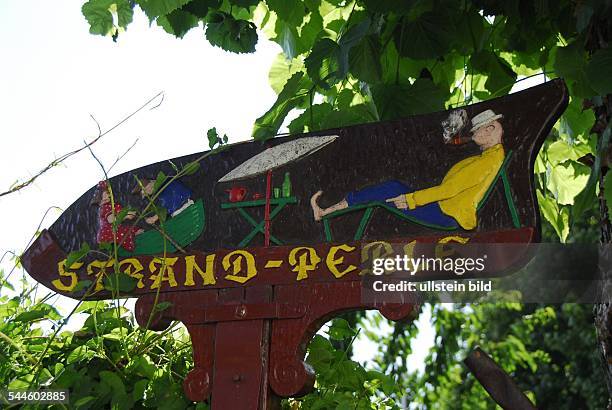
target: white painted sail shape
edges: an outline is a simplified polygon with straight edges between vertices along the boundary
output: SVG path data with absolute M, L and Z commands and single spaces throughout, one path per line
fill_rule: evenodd
M 296 139 L 267 149 L 244 162 L 222 177 L 218 182 L 227 182 L 256 176 L 262 174 L 309 155 L 331 143 L 340 136 L 336 135 L 329 136 L 321 136 Z

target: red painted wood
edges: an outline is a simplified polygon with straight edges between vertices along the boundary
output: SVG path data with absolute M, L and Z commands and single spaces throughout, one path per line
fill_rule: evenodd
M 214 344 L 216 329 L 216 325 L 186 325 L 191 338 L 193 349 L 194 368 L 187 375 L 183 384 L 184 390 L 188 398 L 193 401 L 199 402 L 209 400 L 212 389 L 212 384 L 214 373 Z
M 263 375 L 266 370 L 264 366 L 267 362 L 267 352 L 262 351 L 262 345 L 268 345 L 269 335 L 264 334 L 264 320 L 245 320 L 241 321 L 221 322 L 216 325 L 215 348 L 215 370 L 211 402 L 212 410 L 233 409 L 259 409 L 262 395 L 267 395 L 267 386 L 262 385 Z M 231 289 L 220 291 L 220 303 L 230 303 L 243 302 L 242 309 L 239 313 L 245 315 L 248 311 L 251 302 L 258 303 L 269 302 L 272 296 L 272 287 L 258 287 L 246 289 Z

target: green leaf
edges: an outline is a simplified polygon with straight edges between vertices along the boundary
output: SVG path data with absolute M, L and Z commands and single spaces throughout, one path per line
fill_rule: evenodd
M 349 68 L 349 54 L 352 48 L 360 42 L 367 34 L 370 28 L 371 20 L 368 18 L 365 19 L 356 24 L 352 25 L 345 33 L 341 35 L 338 41 L 339 50 L 338 57 L 338 78 L 344 78 L 348 72 Z
M 157 368 L 153 363 L 147 355 L 141 355 L 133 359 L 130 365 L 134 366 L 134 370 L 139 374 L 151 380 L 155 377 L 155 373 Z
M 96 354 L 92 351 L 85 345 L 80 345 L 70 352 L 67 358 L 67 363 L 69 364 L 82 361 L 91 359 Z
M 553 227 L 558 236 L 563 243 L 565 242 L 569 233 L 569 213 L 568 208 L 559 209 L 554 199 L 548 197 L 544 197 L 538 189 L 537 195 L 540 212 L 544 217 Z
M 415 20 L 409 22 L 404 20 L 397 25 L 394 31 L 394 38 L 395 44 L 400 55 L 414 59 L 433 59 L 446 55 L 451 48 L 453 39 L 453 33 L 449 30 L 451 23 L 444 13 L 426 12 Z
M 188 12 L 201 19 L 206 17 L 210 9 L 217 9 L 221 6 L 222 0 L 192 0 L 184 6 L 183 5 L 182 10 Z
M 329 370 L 334 360 L 333 348 L 329 340 L 319 335 L 315 335 L 309 345 L 308 352 L 307 362 L 314 367 L 317 373 L 321 373 Z
M 156 18 L 160 16 L 166 15 L 182 7 L 191 1 L 189 0 L 136 0 L 136 2 L 145 13 L 151 22 Z
M 83 258 L 91 251 L 89 244 L 87 242 L 83 242 L 79 250 L 75 251 L 69 253 L 66 259 L 65 265 L 66 267 L 70 267 L 81 260 Z
M 578 41 L 577 40 L 565 47 L 560 47 L 556 49 L 554 67 L 556 74 L 564 78 L 570 87 L 571 93 L 573 97 L 583 98 L 592 96 L 595 92 L 591 89 L 590 81 L 587 77 L 586 53 L 583 47 Z
M 304 61 L 308 76 L 319 86 L 327 90 L 333 83 L 328 83 L 328 80 L 335 78 L 339 70 L 339 58 L 340 48 L 338 44 L 329 38 L 322 38 L 316 42 L 307 58 Z
M 135 289 L 138 281 L 138 279 L 132 277 L 126 274 L 122 273 L 116 274 L 110 274 L 105 276 L 103 280 L 104 287 L 106 290 L 123 293 L 128 293 Z
M 133 8 L 128 0 L 118 0 L 114 2 L 116 8 L 117 20 L 118 26 L 125 29 L 133 20 Z
M 208 17 L 208 23 L 206 29 L 206 37 L 211 44 L 231 52 L 240 53 L 250 53 L 255 51 L 255 46 L 257 42 L 257 33 L 254 23 L 244 20 L 238 20 L 226 13 L 220 12 L 213 12 Z
M 137 381 L 134 385 L 132 393 L 132 400 L 135 402 L 142 400 L 144 398 L 144 394 L 148 386 L 149 382 L 148 380 L 144 379 Z
M 192 175 L 196 173 L 200 168 L 200 163 L 196 161 L 194 161 L 189 163 L 184 166 L 181 172 L 181 174 L 185 176 L 188 175 Z
M 72 292 L 77 293 L 87 289 L 91 286 L 93 282 L 90 280 L 79 280 L 76 285 L 72 290 Z
M 548 159 L 553 166 L 569 160 L 575 161 L 591 152 L 589 145 L 586 143 L 571 145 L 565 141 L 557 140 L 551 144 L 546 151 L 546 154 Z
M 108 35 L 113 28 L 113 17 L 109 10 L 108 1 L 102 0 L 89 0 L 87 3 L 83 4 L 81 10 L 83 14 L 90 26 L 89 32 L 92 34 Z
M 592 57 L 586 68 L 586 73 L 589 85 L 600 95 L 603 96 L 612 93 L 612 48 L 608 47 L 597 51 Z
M 487 75 L 487 79 L 484 87 L 495 97 L 508 93 L 516 81 L 517 75 L 506 61 L 498 56 L 494 53 L 489 51 L 482 51 L 473 55 L 470 61 L 473 68 L 479 73 Z
M 379 37 L 375 35 L 368 35 L 361 40 L 357 45 L 350 50 L 349 55 L 349 62 L 350 72 L 357 78 L 368 83 L 375 83 L 381 81 L 382 77 L 382 66 L 380 60 L 381 56 L 380 52 L 381 48 Z
M 168 301 L 164 301 L 156 304 L 154 308 L 154 312 L 160 312 L 166 310 L 172 306 L 172 303 Z
M 311 84 L 301 71 L 294 74 L 287 82 L 279 94 L 275 103 L 267 112 L 256 120 L 253 128 L 252 137 L 257 140 L 262 140 L 273 137 L 277 132 L 288 113 L 294 108 L 305 98 L 305 93 L 310 89 Z
M 228 136 L 224 134 L 222 138 L 218 132 L 217 133 L 216 127 L 211 127 L 207 132 L 207 137 L 209 145 L 209 147 L 211 150 L 215 149 L 219 150 L 220 149 L 222 145 L 226 144 L 228 141 Z
M 423 62 L 407 58 L 402 58 L 398 53 L 394 43 L 389 41 L 381 56 L 382 70 L 382 83 L 407 84 L 411 84 L 410 79 L 418 77 L 421 70 L 425 67 L 425 63 Z
M 588 137 L 595 122 L 595 115 L 592 109 L 584 110 L 582 106 L 582 99 L 574 98 L 570 103 L 561 118 L 561 132 L 567 133 L 572 140 L 574 140 L 581 136 L 584 137 Z
M 126 392 L 125 386 L 121 377 L 114 373 L 109 371 L 101 371 L 99 374 L 101 381 L 105 384 L 109 386 L 112 393 L 111 408 L 119 410 L 124 409 L 128 409 L 132 408 L 130 399 Z
M 183 38 L 186 33 L 193 28 L 198 26 L 199 21 L 198 17 L 189 12 L 179 9 L 178 9 L 165 16 L 160 16 L 157 20 L 157 24 L 163 28 L 167 32 L 174 35 L 178 38 Z
M 116 214 L 116 217 L 114 223 L 113 221 L 113 225 L 114 227 L 118 227 L 123 221 L 126 217 L 129 212 L 132 211 L 131 208 L 123 208 L 121 211 Z
M 333 110 L 333 106 L 328 103 L 324 103 L 320 104 L 316 104 L 306 110 L 292 121 L 288 126 L 289 132 L 293 134 L 305 131 L 315 131 L 323 129 L 322 123 L 328 115 L 330 115 Z
M 51 319 L 56 320 L 61 318 L 57 310 L 49 305 L 45 304 L 41 304 L 38 308 L 20 313 L 12 320 L 15 322 L 29 322 L 36 321 L 42 319 Z
M 159 171 L 155 180 L 153 188 L 153 194 L 157 193 L 158 191 L 164 184 L 166 182 L 167 176 L 163 171 Z
M 306 18 L 307 22 L 300 28 L 299 49 L 300 53 L 306 52 L 312 48 L 315 42 L 320 36 L 324 34 L 323 19 L 318 11 L 311 11 Z
M 93 312 L 103 310 L 105 309 L 106 303 L 103 301 L 83 301 L 76 310 L 75 313 L 88 312 Z
M 99 399 L 98 397 L 90 396 L 86 396 L 80 398 L 74 402 L 74 405 L 76 409 L 85 408 L 90 408 L 91 403 L 92 404 Z
M 229 0 L 229 2 L 233 5 L 244 8 L 248 8 L 252 6 L 256 6 L 259 2 L 259 0 Z
M 330 339 L 337 340 L 343 340 L 352 338 L 356 334 L 355 330 L 351 328 L 350 324 L 345 319 L 337 318 L 332 321 L 332 323 L 329 327 L 328 332 Z
M 589 172 L 587 167 L 578 163 L 570 163 L 566 165 L 560 164 L 552 167 L 547 187 L 554 195 L 558 203 L 564 205 L 573 205 L 575 196 L 580 193 L 585 186 L 588 179 Z
M 599 181 L 602 159 L 607 153 L 610 139 L 612 132 L 612 123 L 609 123 L 598 141 L 597 153 L 585 188 L 574 200 L 574 205 L 572 208 L 572 216 L 574 221 L 578 220 L 587 209 L 592 209 L 594 202 L 597 199 L 595 195 L 596 191 L 596 187 Z
M 295 27 L 300 27 L 306 14 L 306 9 L 302 0 L 266 0 L 266 3 L 270 9 L 276 13 L 279 19 L 283 20 Z
M 555 71 L 559 77 L 563 77 L 569 82 L 578 78 L 583 74 L 585 67 L 585 52 L 578 42 L 574 42 L 566 46 L 557 48 L 554 66 Z
M 361 1 L 368 11 L 379 13 L 388 13 L 392 12 L 399 13 L 404 13 L 408 11 L 413 5 L 416 1 L 407 2 L 409 1 L 387 0 L 361 0 Z M 421 0 L 421 2 L 417 1 L 416 3 L 423 3 Z
M 281 20 L 277 20 L 275 27 L 276 38 L 271 39 L 280 45 L 287 59 L 291 60 L 295 58 L 298 54 L 297 49 L 298 35 L 297 31 L 295 27 L 288 24 Z
M 212 151 L 215 147 L 219 142 L 220 139 L 218 133 L 216 129 L 216 127 L 211 127 L 207 132 L 207 138 L 209 143 L 209 147 Z
M 444 109 L 444 102 L 446 99 L 446 93 L 439 88 L 429 79 L 418 79 L 411 85 L 406 85 L 402 84 L 398 85 L 380 84 L 371 87 L 372 97 L 376 105 L 379 115 L 382 120 L 402 118 L 407 116 L 437 111 Z
M 295 59 L 291 60 L 287 59 L 283 53 L 279 53 L 272 63 L 268 76 L 269 82 L 270 85 L 276 94 L 280 93 L 288 79 L 294 74 L 304 70 L 304 62 L 300 59 Z

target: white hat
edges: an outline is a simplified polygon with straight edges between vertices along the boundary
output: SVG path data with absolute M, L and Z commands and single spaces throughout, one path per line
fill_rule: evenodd
M 491 122 L 503 117 L 503 115 L 499 114 L 495 114 L 493 110 L 488 109 L 478 114 L 472 118 L 472 127 L 470 131 L 471 133 L 478 129 L 490 123 Z

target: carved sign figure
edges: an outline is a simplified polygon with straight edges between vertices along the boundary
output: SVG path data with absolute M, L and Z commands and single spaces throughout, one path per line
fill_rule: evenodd
M 352 206 L 381 201 L 389 202 L 415 220 L 428 225 L 441 226 L 445 228 L 456 228 L 460 226 L 464 229 L 471 230 L 477 226 L 476 208 L 495 179 L 503 163 L 505 155 L 502 144 L 503 128 L 499 121 L 501 114 L 496 114 L 491 110 L 487 110 L 474 117 L 472 121 L 472 139 L 482 151 L 481 155 L 472 156 L 460 161 L 449 170 L 439 185 L 429 188 L 416 190 L 407 185 L 395 180 L 389 181 L 349 193 L 342 201 L 322 210 L 317 202 L 323 191 L 319 191 L 312 196 L 311 201 L 315 220 L 319 221 L 324 216 Z
M 364 298 L 364 280 L 371 272 L 371 260 L 391 254 L 394 246 L 402 246 L 406 254 L 414 253 L 416 244 L 431 244 L 432 256 L 446 255 L 450 244 L 476 244 L 486 251 L 488 244 L 528 244 L 539 240 L 539 212 L 532 178 L 534 161 L 545 137 L 568 104 L 567 88 L 560 79 L 518 93 L 455 110 L 293 136 L 234 144 L 201 160 L 202 152 L 153 164 L 108 179 L 115 203 L 134 209 L 140 218 L 124 220 L 114 228 L 113 222 L 122 208 L 110 206 L 102 188 L 93 187 L 70 206 L 22 255 L 22 264 L 33 278 L 61 294 L 78 299 L 103 299 L 113 296 L 104 286 L 104 277 L 119 274 L 133 278 L 135 288 L 123 295 L 137 297 L 136 316 L 139 323 L 160 331 L 173 320 L 184 322 L 192 338 L 195 365 L 183 384 L 188 397 L 194 401 L 211 400 L 212 409 L 269 409 L 277 398 L 302 395 L 313 386 L 313 370 L 303 361 L 307 344 L 323 323 L 340 313 L 357 309 L 376 309 L 392 321 L 412 316 L 416 302 L 408 293 L 393 301 Z M 198 172 L 184 176 L 166 192 L 154 192 L 150 181 L 145 181 L 141 196 L 131 194 L 137 183 L 155 175 L 171 175 L 199 159 Z M 507 268 L 525 263 L 530 256 L 514 246 L 512 252 L 488 259 L 489 271 L 465 273 L 463 277 L 504 274 Z M 80 250 L 83 243 L 93 244 L 110 239 L 118 245 L 118 258 L 101 248 L 68 265 L 68 253 Z M 134 222 L 148 216 L 151 198 L 156 205 L 165 207 L 170 215 L 165 221 Z M 442 270 L 423 272 L 420 279 L 455 279 L 456 273 Z M 88 206 L 93 196 L 99 197 L 99 208 Z M 168 308 L 159 312 L 154 303 L 168 302 Z M 88 279 L 92 286 L 77 286 Z

